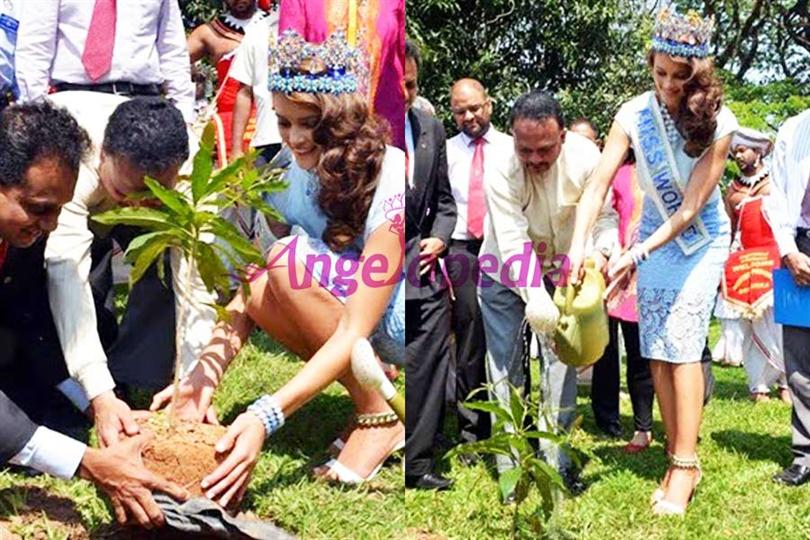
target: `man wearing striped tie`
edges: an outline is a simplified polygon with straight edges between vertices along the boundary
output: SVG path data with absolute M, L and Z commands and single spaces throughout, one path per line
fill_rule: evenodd
M 452 326 L 455 337 L 455 387 L 460 435 L 463 442 L 483 440 L 489 436 L 489 414 L 465 408 L 460 402 L 466 401 L 470 393 L 486 383 L 485 359 L 486 349 L 483 325 L 478 302 L 475 277 L 478 273 L 478 256 L 483 238 L 486 204 L 484 196 L 484 185 L 495 170 L 494 165 L 501 156 L 510 154 L 512 150 L 512 138 L 496 129 L 491 123 L 492 102 L 484 86 L 477 80 L 467 78 L 456 81 L 451 90 L 450 105 L 454 121 L 461 132 L 447 141 L 448 176 L 457 208 L 457 222 L 452 234 L 446 261 L 447 269 L 454 287 L 454 301 L 452 307 Z M 461 461 L 470 461 L 467 456 Z M 485 397 L 479 393 L 477 399 Z

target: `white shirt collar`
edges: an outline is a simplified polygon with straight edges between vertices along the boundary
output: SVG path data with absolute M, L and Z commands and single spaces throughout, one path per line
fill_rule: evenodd
M 491 142 L 491 135 L 495 129 L 490 123 L 490 125 L 486 132 L 479 137 L 487 144 Z M 471 146 L 475 139 L 472 138 L 468 135 L 462 131 L 460 134 L 462 141 L 465 146 Z

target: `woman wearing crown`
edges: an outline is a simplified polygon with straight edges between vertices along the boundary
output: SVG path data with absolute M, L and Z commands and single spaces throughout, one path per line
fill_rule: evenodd
M 684 17 L 664 9 L 658 14 L 648 61 L 653 80 L 653 89 L 624 103 L 615 117 L 599 164 L 579 204 L 570 258 L 573 281 L 579 280 L 586 239 L 614 175 L 631 147 L 637 157 L 638 178 L 645 194 L 638 242 L 627 250 L 609 269 L 610 279 L 625 279 L 637 271 L 641 354 L 649 359 L 667 438 L 667 450 L 670 466 L 652 498 L 654 514 L 683 514 L 702 475 L 696 451 L 702 411 L 704 381 L 700 361 L 707 336 L 710 316 L 728 251 L 730 227 L 718 185 L 737 123 L 732 113 L 722 105 L 722 87 L 713 73 L 713 63 L 709 56 L 709 41 L 714 23 L 691 12 Z
M 357 484 L 375 475 L 387 456 L 404 445 L 404 427 L 379 394 L 361 387 L 349 370 L 352 347 L 359 338 L 369 337 L 379 355 L 389 362 L 404 351 L 404 285 L 402 269 L 404 230 L 404 153 L 387 145 L 387 128 L 371 114 L 359 87 L 356 53 L 338 32 L 321 45 L 306 44 L 295 32 L 285 32 L 271 55 L 270 87 L 283 141 L 293 157 L 285 173 L 288 189 L 269 196 L 268 202 L 282 214 L 286 224 L 271 223 L 277 237 L 285 236 L 270 249 L 267 267 L 251 277 L 249 297 L 239 296 L 227 307 L 230 317 L 217 325 L 211 342 L 201 355 L 200 361 L 184 381 L 178 411 L 184 418 L 215 420 L 210 401 L 224 370 L 256 325 L 307 362 L 297 375 L 271 396 L 264 396 L 236 419 L 216 448 L 228 456 L 217 469 L 202 482 L 208 496 L 224 504 L 242 495 L 265 438 L 279 428 L 289 416 L 337 379 L 348 389 L 357 410 L 357 424 L 347 437 L 339 456 L 317 472 L 329 479 Z M 154 398 L 156 407 L 171 394 L 168 389 Z

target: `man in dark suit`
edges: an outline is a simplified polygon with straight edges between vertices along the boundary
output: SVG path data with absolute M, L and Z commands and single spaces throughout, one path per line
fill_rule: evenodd
M 406 231 L 406 394 L 407 398 L 406 443 L 406 487 L 426 489 L 447 489 L 452 482 L 434 472 L 434 439 L 441 425 L 445 406 L 445 387 L 448 365 L 451 317 L 447 281 L 442 275 L 439 259 L 446 251 L 456 220 L 456 209 L 447 174 L 446 145 L 445 134 L 441 123 L 427 114 L 411 107 L 418 91 L 419 51 L 409 40 L 406 44 L 405 82 L 408 107 L 405 132 L 407 150 Z
M 80 163 L 91 147 L 88 136 L 67 112 L 44 103 L 9 107 L 0 114 L 0 315 L 0 379 L 11 392 L 16 390 L 4 374 L 4 370 L 21 363 L 16 355 L 22 355 L 22 363 L 34 362 L 38 355 L 46 353 L 38 332 L 49 332 L 49 328 L 36 324 L 37 312 L 48 311 L 47 295 L 41 277 L 45 236 L 55 228 L 61 208 L 73 195 Z M 34 422 L 0 389 L 0 465 L 10 462 L 64 478 L 78 475 L 95 483 L 111 497 L 117 520 L 124 524 L 130 515 L 141 525 L 149 528 L 164 524 L 163 515 L 150 494 L 151 489 L 163 491 L 183 500 L 189 496 L 185 490 L 151 473 L 140 464 L 140 451 L 149 438 L 144 435 L 125 441 L 113 448 L 97 450 Z M 40 274 L 39 291 L 25 287 Z

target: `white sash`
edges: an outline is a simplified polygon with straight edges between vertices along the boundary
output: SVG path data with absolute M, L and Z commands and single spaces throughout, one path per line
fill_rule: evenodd
M 653 201 L 662 218 L 666 220 L 677 211 L 683 202 L 686 181 L 681 178 L 667 136 L 663 120 L 654 93 L 650 92 L 649 105 L 637 113 L 636 120 L 631 138 L 638 157 L 637 168 L 639 183 L 645 192 Z M 691 255 L 712 241 L 700 217 L 698 216 L 674 239 L 685 255 Z

